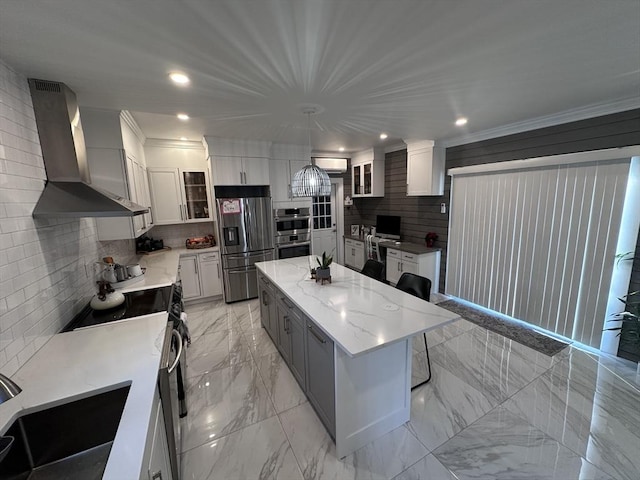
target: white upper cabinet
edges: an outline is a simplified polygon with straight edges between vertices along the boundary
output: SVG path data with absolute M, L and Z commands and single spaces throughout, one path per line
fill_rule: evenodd
M 270 178 L 271 192 L 274 208 L 284 208 L 307 207 L 311 207 L 311 198 L 293 198 L 291 195 L 291 182 L 294 175 L 305 166 L 311 164 L 311 150 L 309 146 L 285 144 L 272 144 L 270 167 Z
M 155 223 L 159 225 L 204 222 L 213 222 L 209 163 L 202 142 L 179 141 L 150 139 L 145 143 L 144 150 L 148 167 L 149 182 Z
M 212 156 L 211 159 L 214 185 L 269 185 L 269 158 L 252 157 Z
M 150 230 L 154 224 L 146 171 L 146 164 L 143 146 L 144 136 L 131 116 L 126 112 L 86 108 L 81 108 L 81 114 L 89 168 L 92 184 L 150 209 L 149 213 L 130 217 L 111 217 L 97 218 L 96 223 L 99 241 L 136 238 Z
M 148 172 L 151 189 L 151 198 L 155 216 L 155 222 L 160 225 L 183 223 L 182 197 L 180 191 L 179 176 L 174 168 L 151 167 Z
M 384 197 L 385 162 L 384 149 L 376 147 L 354 154 L 351 161 L 352 185 L 352 197 Z
M 407 196 L 436 196 L 443 195 L 444 191 L 445 155 L 445 149 L 441 147 L 435 147 L 433 141 L 407 141 L 407 183 Z
M 155 223 L 159 225 L 186 223 L 213 222 L 212 202 L 210 197 L 209 172 L 205 169 L 188 169 L 164 167 L 149 167 L 149 179 L 151 190 L 152 203 L 155 213 Z
M 205 136 L 205 143 L 211 163 L 212 173 L 212 180 L 214 185 L 269 185 L 269 163 L 271 142 L 229 139 Z

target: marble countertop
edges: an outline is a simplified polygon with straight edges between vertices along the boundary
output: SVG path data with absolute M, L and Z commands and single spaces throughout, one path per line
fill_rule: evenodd
M 310 279 L 309 257 L 298 257 L 290 259 L 256 263 L 257 268 L 268 278 L 350 356 L 356 356 L 441 326 L 458 319 L 458 315 L 335 263 L 331 265 L 332 283 L 322 285 Z
M 424 245 L 408 242 L 397 242 L 393 240 L 382 240 L 378 244 L 384 248 L 389 248 L 405 252 L 419 255 L 422 254 L 440 251 L 442 250 L 439 248 L 427 247 Z M 344 235 L 344 238 L 362 242 L 366 242 L 366 237 L 348 235 Z
M 140 475 L 154 398 L 163 340 L 167 323 L 167 313 L 161 313 L 54 335 L 12 378 L 22 389 L 22 393 L 0 405 L 0 432 L 4 432 L 20 413 L 28 413 L 107 391 L 130 384 L 130 389 L 104 474 L 103 480 L 119 480 L 125 478 L 138 478 Z
M 140 276 L 138 281 L 131 282 L 131 279 L 127 281 L 126 286 L 119 287 L 117 283 L 112 284 L 113 288 L 124 293 L 130 291 L 149 289 L 173 284 L 176 280 L 178 271 L 179 260 L 181 255 L 215 252 L 219 251 L 219 246 L 200 249 L 188 249 L 184 247 L 175 248 L 148 255 L 138 255 L 131 263 L 139 263 L 142 267 L 146 268 L 144 275 Z

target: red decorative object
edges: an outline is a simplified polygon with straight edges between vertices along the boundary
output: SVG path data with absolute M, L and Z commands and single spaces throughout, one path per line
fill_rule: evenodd
M 426 246 L 429 247 L 433 247 L 438 238 L 438 235 L 434 232 L 428 232 L 425 237 Z

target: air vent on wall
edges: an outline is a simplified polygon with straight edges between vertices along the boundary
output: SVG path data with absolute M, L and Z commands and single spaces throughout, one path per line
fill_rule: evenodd
M 33 80 L 33 84 L 36 90 L 49 92 L 60 93 L 61 91 L 61 84 L 57 82 L 46 81 L 40 80 Z

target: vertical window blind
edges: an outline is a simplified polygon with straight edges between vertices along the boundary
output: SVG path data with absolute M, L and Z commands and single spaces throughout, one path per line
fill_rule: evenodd
M 598 159 L 596 152 L 576 154 L 452 169 L 452 189 L 446 293 L 552 331 L 596 348 L 600 346 L 611 277 L 629 172 L 630 158 Z

